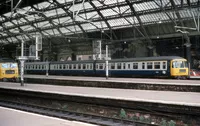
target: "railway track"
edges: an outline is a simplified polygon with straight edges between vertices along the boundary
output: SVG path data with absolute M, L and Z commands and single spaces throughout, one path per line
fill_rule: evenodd
M 57 109 L 41 106 L 30 104 L 21 103 L 17 102 L 7 101 L 0 101 L 0 106 L 16 109 L 24 111 L 36 113 L 49 116 L 65 119 L 70 120 L 74 120 L 88 123 L 95 124 L 103 126 L 159 126 L 156 124 L 152 124 L 136 121 L 124 119 L 120 119 L 111 117 L 108 117 L 96 115 L 82 113 L 69 111 Z

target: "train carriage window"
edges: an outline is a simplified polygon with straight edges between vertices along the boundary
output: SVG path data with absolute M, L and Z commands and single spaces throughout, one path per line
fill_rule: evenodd
M 66 65 L 64 63 L 63 65 L 63 69 L 66 69 Z
M 121 63 L 117 63 L 117 69 L 121 69 Z
M 153 67 L 153 63 L 151 62 L 147 62 L 147 69 L 152 69 Z
M 97 63 L 96 65 L 96 69 L 99 69 L 99 65 Z
M 83 69 L 86 69 L 86 64 L 83 64 Z
M 54 69 L 57 69 L 56 66 L 57 65 L 54 65 Z
M 173 61 L 172 66 L 172 68 L 184 68 L 184 62 L 182 61 Z
M 130 66 L 130 64 L 127 64 L 127 69 L 131 69 Z
M 81 64 L 78 64 L 78 69 L 81 69 Z
M 72 69 L 72 64 L 69 64 L 69 69 Z
M 93 69 L 93 64 L 90 64 L 90 69 Z
M 103 64 L 99 64 L 99 69 L 103 69 Z
M 86 69 L 90 69 L 90 64 L 87 64 L 87 65 Z
M 160 62 L 154 62 L 154 69 L 160 69 Z
M 126 65 L 127 64 L 123 63 L 123 69 L 126 69 Z
M 73 69 L 76 69 L 76 65 L 78 64 L 73 64 Z
M 115 69 L 115 64 L 113 63 L 111 63 L 111 69 Z
M 59 68 L 60 69 L 62 69 L 62 65 L 60 63 Z
M 133 63 L 133 69 L 138 69 L 138 63 Z
M 166 69 L 166 62 L 163 62 L 163 69 Z
M 142 69 L 145 69 L 145 63 L 143 61 L 142 65 Z

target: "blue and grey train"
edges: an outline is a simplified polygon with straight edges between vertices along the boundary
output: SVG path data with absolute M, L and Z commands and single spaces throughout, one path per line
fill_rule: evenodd
M 115 59 L 109 60 L 108 66 L 109 72 L 109 76 L 136 77 L 160 77 L 175 78 L 184 77 L 184 78 L 188 77 L 189 73 L 188 72 L 188 65 L 187 60 L 181 57 L 175 56 L 160 56 L 158 57 L 147 57 L 135 58 L 119 59 Z M 50 75 L 70 75 L 91 76 L 105 76 L 105 60 L 91 60 L 89 61 L 71 61 L 49 62 L 29 62 L 25 63 L 25 72 L 28 74 L 46 74 L 47 71 Z

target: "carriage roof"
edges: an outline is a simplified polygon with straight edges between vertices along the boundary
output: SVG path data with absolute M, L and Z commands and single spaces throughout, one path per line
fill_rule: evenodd
M 11 62 L 17 62 L 13 60 L 14 59 L 6 58 L 0 58 L 0 63 Z
M 161 56 L 157 57 L 147 57 L 131 58 L 115 59 L 109 60 L 109 62 L 129 62 L 133 61 L 131 62 L 138 61 L 156 61 L 169 60 L 180 59 L 184 59 L 184 58 L 177 56 Z M 104 60 L 84 60 L 80 61 L 65 61 L 53 62 L 50 63 L 54 64 L 69 64 L 84 63 L 94 63 L 92 62 L 101 63 L 106 61 Z

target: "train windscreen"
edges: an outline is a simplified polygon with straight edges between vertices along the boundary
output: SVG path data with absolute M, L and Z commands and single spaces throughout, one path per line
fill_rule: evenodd
M 187 68 L 188 66 L 187 61 L 173 61 L 172 64 L 172 68 Z

